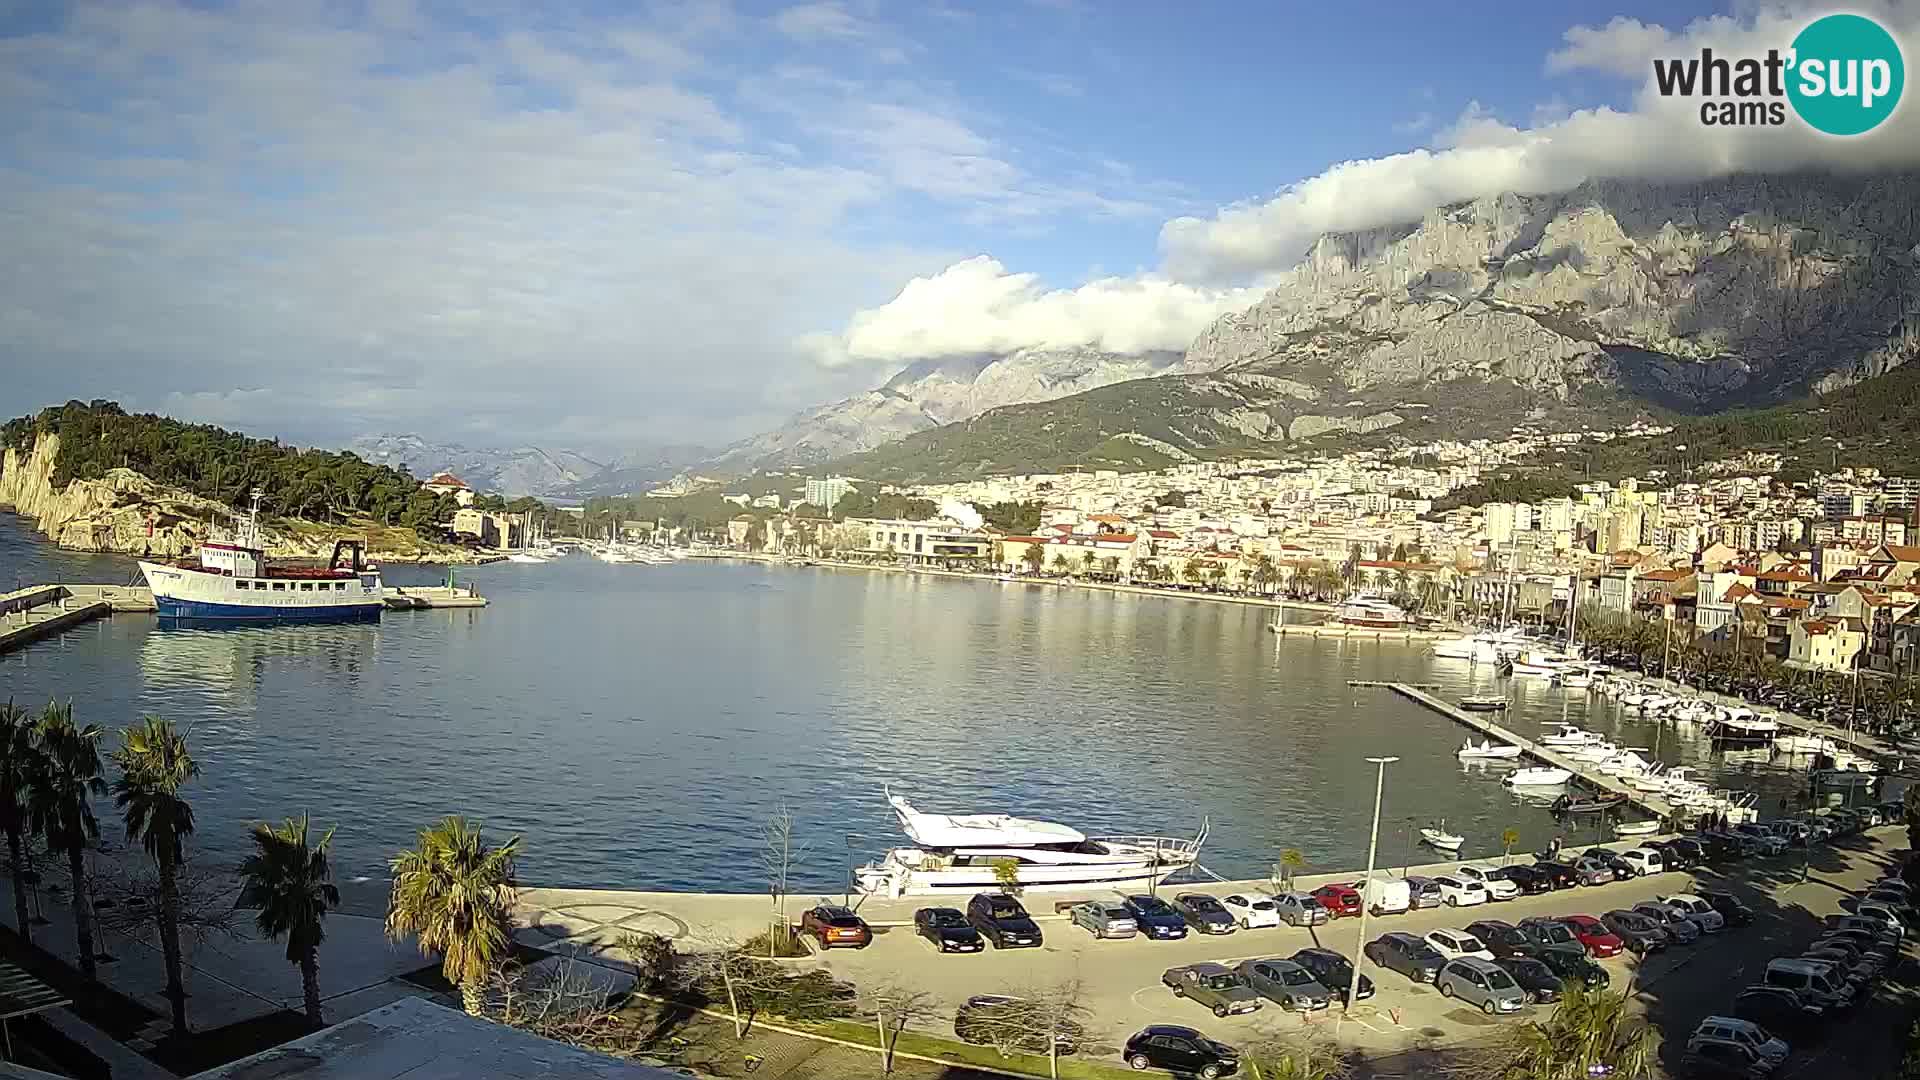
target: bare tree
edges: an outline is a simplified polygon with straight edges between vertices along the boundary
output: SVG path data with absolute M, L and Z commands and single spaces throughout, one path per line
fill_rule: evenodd
M 158 936 L 162 909 L 162 890 L 158 872 L 142 864 L 129 865 L 115 860 L 96 868 L 92 876 L 96 920 L 104 930 L 144 942 Z M 245 914 L 233 905 L 237 883 L 229 872 L 213 870 L 187 862 L 175 869 L 179 934 L 197 944 L 215 935 L 237 937 Z
M 613 1005 L 613 970 L 582 962 L 570 957 L 532 967 L 514 966 L 496 973 L 492 981 L 488 1014 L 498 1022 L 571 1045 L 615 1053 L 630 1049 L 638 1034 L 620 1021 Z
M 1057 983 L 1028 985 L 1007 991 L 1004 1001 L 967 1011 L 963 1025 L 1006 1057 L 1017 1053 L 1044 1054 L 1049 1058 L 1049 1075 L 1058 1080 L 1058 1055 L 1062 1045 L 1073 1047 L 1083 1043 L 1086 1032 L 1081 1020 L 1090 1011 L 1082 1004 L 1083 986 L 1077 977 Z
M 736 1038 L 743 1038 L 747 1027 L 742 1004 L 749 1006 L 789 978 L 789 973 L 770 960 L 745 953 L 737 943 L 709 930 L 694 936 L 701 949 L 684 955 L 676 969 L 684 985 L 697 993 L 710 991 L 717 983 L 725 994 Z
M 791 938 L 791 931 L 786 918 L 786 904 L 793 869 L 803 860 L 807 849 L 804 843 L 796 844 L 794 833 L 794 815 L 783 801 L 766 823 L 763 863 L 767 871 L 771 904 L 768 950 L 769 959 L 779 955 L 781 943 Z
M 892 1071 L 895 1047 L 900 1033 L 910 1024 L 933 1015 L 937 1008 L 937 1001 L 931 993 L 899 982 L 885 981 L 875 985 L 866 992 L 867 1005 L 874 1015 L 884 1073 Z
M 1325 1039 L 1278 1034 L 1269 1030 L 1257 1037 L 1253 1044 L 1245 1048 L 1242 1059 L 1254 1080 L 1346 1080 L 1355 1073 L 1354 1054 Z

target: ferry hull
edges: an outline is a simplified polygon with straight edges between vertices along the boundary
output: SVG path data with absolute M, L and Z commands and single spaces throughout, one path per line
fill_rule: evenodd
M 323 606 L 279 607 L 230 604 L 155 596 L 155 604 L 159 618 L 227 623 L 246 622 L 275 624 L 368 621 L 379 621 L 384 603 L 363 603 Z

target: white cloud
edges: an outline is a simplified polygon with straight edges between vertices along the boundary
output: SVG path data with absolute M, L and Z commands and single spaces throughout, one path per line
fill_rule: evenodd
M 1435 138 L 1435 148 L 1338 164 L 1269 198 L 1226 207 L 1210 218 L 1180 217 L 1165 224 L 1160 235 L 1166 271 L 1178 280 L 1233 280 L 1290 266 L 1319 234 L 1415 221 L 1435 206 L 1503 192 L 1541 193 L 1567 190 L 1592 177 L 1680 181 L 1719 177 L 1743 171 L 1772 172 L 1817 169 L 1868 171 L 1920 165 L 1920 107 L 1909 101 L 1875 132 L 1856 139 L 1832 139 L 1795 124 L 1777 128 L 1716 128 L 1700 125 L 1696 102 L 1661 98 L 1651 85 L 1651 56 L 1684 56 L 1708 45 L 1724 55 L 1752 54 L 1771 46 L 1784 47 L 1810 17 L 1804 12 L 1769 7 L 1740 21 L 1723 17 L 1697 21 L 1677 33 L 1625 19 L 1571 30 L 1548 64 L 1556 72 L 1593 69 L 1642 80 L 1630 110 L 1599 108 L 1547 113 L 1551 120 L 1522 129 L 1502 123 L 1475 105 Z M 1906 41 L 1920 41 L 1920 5 L 1864 7 Z
M 1089 346 L 1124 354 L 1183 349 L 1201 329 L 1222 313 L 1247 306 L 1257 299 L 1257 289 L 1201 289 L 1150 275 L 1102 278 L 1071 289 L 1046 289 L 1034 274 L 1012 273 L 991 257 L 979 256 L 953 264 L 935 275 L 914 278 L 888 303 L 856 313 L 840 335 L 809 335 L 803 343 L 819 361 L 830 364 L 889 363 L 925 358 L 1004 353 L 1019 349 Z

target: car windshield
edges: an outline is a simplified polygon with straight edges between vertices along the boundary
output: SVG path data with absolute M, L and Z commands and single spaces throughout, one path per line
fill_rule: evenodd
M 1649 925 L 1649 921 L 1637 915 L 1624 915 L 1618 917 L 1618 922 L 1623 926 L 1632 930 L 1645 930 Z
M 1259 910 L 1263 911 L 1274 910 L 1275 906 L 1272 901 L 1262 899 L 1253 901 L 1250 906 L 1254 910 Z
M 1537 960 L 1523 959 L 1516 959 L 1507 961 L 1507 968 L 1514 974 L 1537 978 L 1550 974 L 1545 964 Z
M 1002 904 L 993 904 L 990 909 L 991 917 L 995 919 L 1015 919 L 1023 917 L 1025 913 L 1018 905 Z
M 937 910 L 932 913 L 930 920 L 931 925 L 941 928 L 958 928 L 966 925 L 965 919 L 957 911 L 945 910 Z
M 1219 903 L 1210 897 L 1198 896 L 1190 898 L 1187 902 L 1189 907 L 1199 913 L 1214 913 L 1223 911 Z
M 1229 990 L 1241 984 L 1237 974 L 1229 973 L 1221 973 L 1207 977 L 1205 982 L 1208 987 L 1215 990 Z
M 841 928 L 854 928 L 860 925 L 858 917 L 849 914 L 826 917 L 825 921 L 831 926 Z
M 1282 981 L 1287 985 L 1303 985 L 1311 983 L 1313 980 L 1310 974 L 1301 968 L 1282 969 Z
M 1130 899 L 1130 905 L 1144 915 L 1159 915 L 1170 914 L 1171 910 L 1165 902 L 1153 897 L 1138 897 Z
M 1302 897 L 1299 902 L 1301 907 L 1308 909 L 1319 909 L 1323 906 L 1318 899 L 1311 897 Z
M 1511 978 L 1507 976 L 1505 972 L 1495 969 L 1484 973 L 1489 986 L 1496 990 L 1513 988 L 1514 984 Z
M 1130 911 L 1122 907 L 1109 907 L 1100 910 L 1100 914 L 1107 919 L 1119 920 L 1130 919 L 1131 915 Z
M 1463 951 L 1477 951 L 1482 950 L 1486 947 L 1479 939 L 1470 934 L 1461 934 L 1455 940 L 1457 948 Z
M 1570 929 L 1560 924 L 1536 924 L 1537 934 L 1549 944 L 1562 944 L 1574 941 L 1574 936 Z
M 1514 928 L 1507 928 L 1491 929 L 1486 935 L 1489 939 L 1505 944 L 1525 944 L 1527 940 L 1524 934 Z

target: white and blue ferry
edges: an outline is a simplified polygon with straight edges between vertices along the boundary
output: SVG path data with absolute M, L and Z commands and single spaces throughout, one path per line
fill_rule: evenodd
M 385 605 L 383 586 L 378 572 L 365 564 L 363 544 L 357 540 L 337 540 L 327 567 L 275 567 L 268 564 L 258 525 L 261 492 L 255 490 L 251 507 L 228 542 L 209 540 L 201 545 L 198 564 L 142 561 L 138 564 L 151 589 L 160 618 L 237 622 L 316 622 L 378 619 Z

